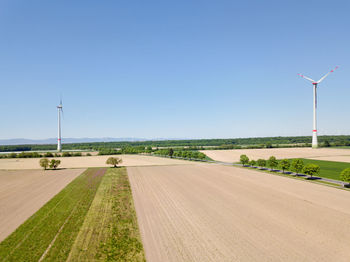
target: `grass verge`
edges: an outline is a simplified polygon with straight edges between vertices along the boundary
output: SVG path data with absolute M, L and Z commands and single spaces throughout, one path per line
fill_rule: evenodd
M 68 261 L 145 261 L 144 253 L 139 231 L 130 187 L 126 170 L 125 168 L 109 168 L 101 183 L 94 200 L 73 246 L 69 256 Z
M 69 254 L 70 250 L 93 200 L 102 178 L 106 170 L 105 168 L 92 168 L 87 170 L 73 181 L 25 222 L 15 231 L 3 241 L 0 244 L 0 261 L 65 261 Z

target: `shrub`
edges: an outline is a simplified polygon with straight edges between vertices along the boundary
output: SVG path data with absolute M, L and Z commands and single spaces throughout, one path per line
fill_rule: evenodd
M 86 156 L 91 156 L 91 153 L 87 153 Z
M 71 157 L 72 156 L 70 152 L 63 152 L 62 155 L 62 157 Z
M 46 152 L 44 155 L 44 157 L 49 158 L 50 157 L 54 157 L 54 155 L 50 152 Z
M 115 157 L 109 157 L 106 162 L 106 164 L 112 165 L 116 168 L 118 164 L 122 163 L 122 159 Z
M 82 153 L 80 152 L 76 152 L 72 154 L 72 156 L 77 157 L 83 156 L 82 155 Z

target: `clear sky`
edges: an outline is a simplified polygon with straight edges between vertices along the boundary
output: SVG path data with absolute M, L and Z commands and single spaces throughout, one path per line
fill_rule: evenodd
M 130 137 L 153 138 L 220 138 L 265 136 L 312 135 L 312 84 L 296 75 L 302 73 L 317 80 L 329 70 L 338 65 L 339 69 L 328 77 L 319 87 L 318 112 L 318 134 L 350 134 L 350 92 L 348 78 L 350 74 L 350 1 L 267 1 L 218 1 L 196 0 L 156 1 L 152 0 L 68 1 L 36 1 L 0 0 L 0 139 L 15 138 L 30 138 L 37 139 L 55 137 L 57 126 L 57 104 L 62 93 L 64 110 L 63 137 Z

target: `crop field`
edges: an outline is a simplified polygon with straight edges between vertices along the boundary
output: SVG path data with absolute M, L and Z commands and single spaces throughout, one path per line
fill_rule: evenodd
M 75 179 L 20 226 L 4 240 L 0 244 L 0 261 L 112 261 L 144 261 L 143 247 L 141 242 L 129 184 L 125 168 L 116 168 L 112 169 L 102 168 L 90 168 Z
M 43 206 L 48 201 L 65 187 L 69 183 L 84 171 L 84 169 L 75 169 L 73 170 L 59 170 L 53 171 L 31 170 L 20 170 L 10 171 L 0 170 L 0 242 L 11 233 L 27 219 Z
M 257 160 L 258 158 L 267 159 L 271 156 L 275 156 L 277 159 L 290 158 L 303 158 L 320 160 L 324 160 L 344 162 L 350 162 L 350 149 L 341 149 L 321 148 L 317 149 L 307 148 L 272 148 L 270 149 L 247 149 L 225 150 L 205 150 L 201 151 L 209 157 L 213 159 L 218 161 L 231 162 L 238 162 L 240 159 L 240 155 L 245 154 L 251 159 Z
M 210 164 L 201 165 L 132 167 L 128 167 L 128 172 L 147 261 L 291 261 L 350 261 L 348 249 L 350 242 L 350 192 L 325 186 L 240 168 Z
M 132 262 L 145 261 L 143 249 L 139 233 L 129 182 L 125 168 L 110 168 L 105 175 L 99 187 L 94 200 L 90 208 L 83 225 L 75 241 L 67 261 L 94 261 L 98 260 L 105 261 L 128 261 Z
M 179 160 L 164 158 L 151 156 L 135 155 L 113 155 L 113 157 L 122 158 L 123 161 L 122 166 L 137 166 L 160 165 L 192 164 L 190 161 Z M 108 155 L 101 156 L 94 156 L 72 157 L 65 157 L 55 158 L 61 160 L 60 168 L 78 168 L 101 167 L 107 167 L 106 162 Z M 8 170 L 29 169 L 39 169 L 39 158 L 15 158 L 13 159 L 0 159 L 0 169 Z

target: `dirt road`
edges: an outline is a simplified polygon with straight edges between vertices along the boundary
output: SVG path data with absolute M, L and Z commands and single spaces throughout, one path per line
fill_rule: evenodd
M 324 160 L 346 162 L 350 162 L 350 149 L 339 149 L 321 148 L 317 149 L 307 148 L 272 148 L 270 149 L 247 149 L 225 150 L 204 150 L 200 152 L 202 152 L 214 160 L 228 162 L 238 162 L 240 158 L 240 155 L 245 154 L 251 159 L 257 160 L 258 158 L 267 159 L 271 156 L 274 156 L 279 159 L 286 158 L 307 158 L 319 160 Z
M 148 262 L 178 261 L 297 261 L 350 261 L 348 249 L 350 245 L 350 192 L 320 185 L 235 167 L 205 164 L 207 165 L 142 167 L 129 167 L 128 171 L 134 198 L 137 215 L 146 255 Z
M 34 213 L 76 177 L 84 171 L 84 169 L 75 169 L 69 170 L 64 170 L 49 171 L 35 170 L 7 171 L 1 170 L 0 171 L 0 242 L 5 238 Z

